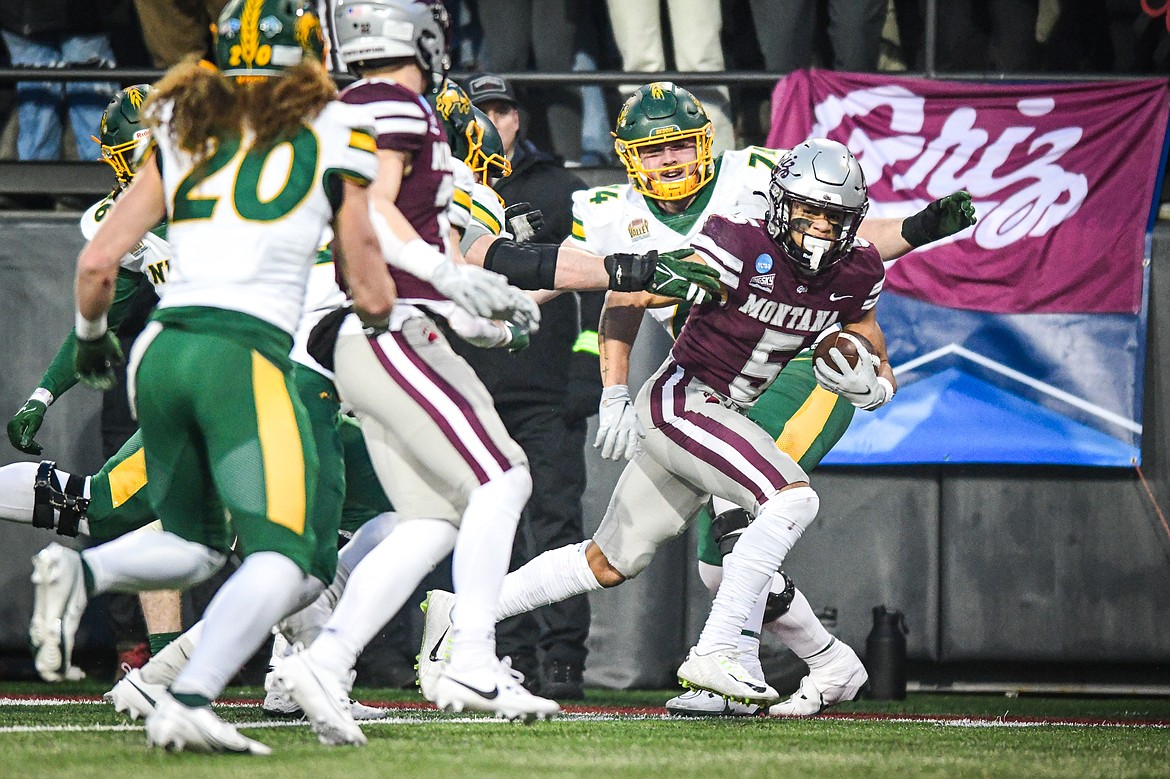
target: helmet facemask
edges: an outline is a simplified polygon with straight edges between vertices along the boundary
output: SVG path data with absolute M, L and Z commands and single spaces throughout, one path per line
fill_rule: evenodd
M 659 200 L 679 200 L 693 195 L 714 177 L 714 167 L 711 152 L 713 136 L 712 126 L 708 124 L 701 129 L 681 131 L 676 127 L 664 127 L 661 132 L 637 141 L 625 141 L 618 139 L 615 143 L 615 149 L 626 168 L 629 179 L 634 190 L 645 196 Z M 694 145 L 695 159 L 662 166 L 647 167 L 642 158 L 642 153 L 648 148 L 679 141 Z M 682 177 L 667 179 L 662 177 L 676 171 L 682 171 Z
M 467 153 L 464 160 L 479 183 L 490 186 L 491 179 L 504 177 L 511 174 L 511 164 L 504 153 L 501 139 L 490 119 L 481 111 L 473 108 L 473 118 L 462 131 L 467 143 Z

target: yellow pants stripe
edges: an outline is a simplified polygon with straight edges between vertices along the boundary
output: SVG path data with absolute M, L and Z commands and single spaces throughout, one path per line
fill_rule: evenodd
M 778 448 L 787 454 L 795 461 L 799 462 L 825 427 L 836 404 L 841 398 L 817 385 L 797 412 L 788 420 L 776 441 Z
M 256 407 L 257 426 L 263 460 L 268 517 L 270 521 L 285 527 L 298 534 L 304 534 L 306 513 L 305 468 L 301 439 L 292 402 L 282 372 L 257 352 L 252 351 L 253 389 Z
M 117 508 L 131 498 L 147 484 L 144 449 L 140 449 L 111 470 L 108 475 L 108 481 L 111 493 L 112 507 Z

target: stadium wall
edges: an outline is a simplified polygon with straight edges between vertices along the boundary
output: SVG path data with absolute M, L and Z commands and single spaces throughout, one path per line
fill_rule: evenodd
M 909 656 L 918 661 L 1087 662 L 1152 664 L 1170 659 L 1170 631 L 1165 630 L 1165 615 L 1170 613 L 1170 542 L 1135 470 L 968 467 L 819 469 L 812 480 L 822 499 L 822 513 L 792 553 L 787 568 L 816 609 L 836 608 L 838 635 L 860 650 L 871 624 L 871 609 L 880 603 L 907 613 Z M 0 354 L 6 369 L 0 373 L 0 409 L 5 419 L 26 399 L 72 322 L 73 264 L 82 243 L 75 214 L 0 213 Z M 667 545 L 641 576 L 616 590 L 594 593 L 587 683 L 613 687 L 665 686 L 701 627 L 708 599 L 695 570 L 693 530 Z M 1170 347 L 1170 226 L 1160 224 L 1154 234 L 1145 394 L 1144 471 L 1159 502 L 1170 506 L 1170 486 L 1165 474 L 1170 454 L 1170 424 L 1163 416 L 1170 370 L 1156 358 Z M 18 656 L 27 650 L 26 630 L 32 602 L 29 557 L 51 539 L 47 533 L 0 522 L 0 545 L 6 560 L 0 567 L 0 655 Z M 55 404 L 38 439 L 63 468 L 89 473 L 100 467 L 99 395 L 77 388 Z M 591 531 L 599 520 L 622 467 L 599 459 L 590 447 L 586 513 Z M 645 326 L 636 358 L 635 381 L 656 367 L 669 345 L 659 328 Z M 6 444 L 0 447 L 0 465 L 27 458 Z

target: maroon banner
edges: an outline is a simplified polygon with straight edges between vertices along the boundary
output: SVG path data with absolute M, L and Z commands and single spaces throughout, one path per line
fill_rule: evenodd
M 813 70 L 789 73 L 775 88 L 769 146 L 788 149 L 809 137 L 829 137 L 846 144 L 860 161 L 868 181 L 872 216 L 905 216 L 960 188 L 971 192 L 979 217 L 978 225 L 946 241 L 911 253 L 889 268 L 886 289 L 938 305 L 994 313 L 1139 313 L 1142 303 L 1144 238 L 1170 106 L 1165 79 L 1108 82 L 1025 84 L 954 82 Z

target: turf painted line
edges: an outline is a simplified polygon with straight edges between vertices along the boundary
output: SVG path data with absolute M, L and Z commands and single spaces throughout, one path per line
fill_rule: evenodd
M 988 728 L 1077 727 L 1170 729 L 1170 720 L 1123 720 L 1096 718 L 1032 717 L 1024 716 L 914 715 L 889 713 L 829 712 L 818 716 L 819 720 L 933 725 L 941 727 Z M 487 714 L 476 716 L 451 716 L 424 702 L 396 701 L 366 701 L 368 705 L 380 706 L 397 715 L 378 720 L 361 721 L 362 726 L 427 724 L 434 723 L 469 724 L 506 724 L 502 721 Z M 590 706 L 572 705 L 564 708 L 556 718 L 561 721 L 582 722 L 627 721 L 683 721 L 714 718 L 681 717 L 669 715 L 664 709 L 647 707 Z M 0 697 L 0 706 L 23 707 L 43 707 L 74 705 L 108 705 L 98 696 L 71 696 L 49 697 L 15 694 Z M 0 733 L 35 732 L 68 732 L 142 730 L 142 725 L 121 725 L 66 726 L 16 726 L 0 727 Z M 305 720 L 267 720 L 269 721 L 233 723 L 242 728 L 304 727 Z M 230 699 L 214 703 L 216 709 L 256 708 L 262 702 L 256 699 Z M 786 718 L 737 717 L 732 719 L 779 722 Z

